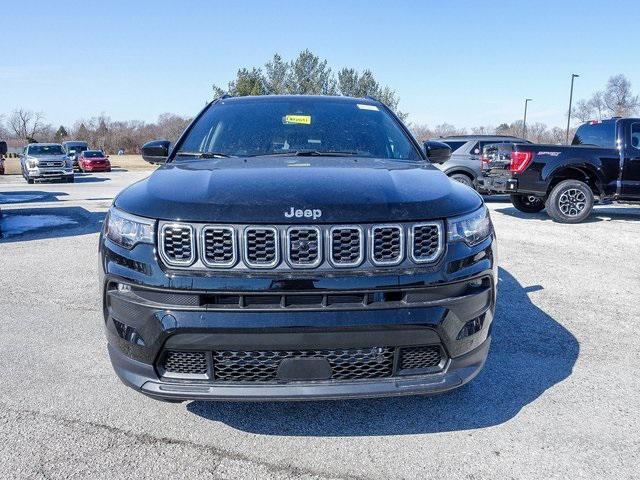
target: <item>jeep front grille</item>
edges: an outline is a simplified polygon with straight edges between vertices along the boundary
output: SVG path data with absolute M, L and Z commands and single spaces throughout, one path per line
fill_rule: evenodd
M 363 259 L 364 246 L 363 241 L 363 232 L 361 227 L 333 227 L 330 231 L 330 248 L 331 262 L 338 267 L 354 267 L 360 265 Z
M 414 268 L 418 265 L 428 266 L 436 263 L 441 258 L 445 248 L 444 223 L 439 221 L 414 223 L 361 225 L 220 225 L 164 222 L 160 221 L 158 243 L 160 256 L 167 266 L 179 269 L 189 268 L 198 270 L 219 269 L 239 270 L 272 269 L 279 271 L 297 269 L 317 269 L 321 271 L 340 269 L 378 269 L 394 267 Z
M 245 229 L 244 240 L 244 246 L 245 261 L 250 267 L 261 268 L 267 268 L 276 266 L 279 260 L 279 245 L 278 232 L 275 228 L 269 227 L 259 228 L 249 227 Z
M 404 241 L 403 236 L 403 231 L 400 226 L 386 225 L 381 226 L 374 226 L 371 230 L 371 255 L 373 263 L 377 265 L 395 265 L 401 262 L 403 258 Z
M 415 262 L 420 263 L 432 262 L 438 257 L 443 248 L 444 237 L 442 231 L 442 225 L 439 223 L 424 223 L 413 225 L 410 230 L 411 234 L 411 252 L 412 258 Z
M 185 224 L 164 224 L 160 232 L 161 234 L 161 247 L 160 251 L 163 258 L 169 265 L 178 266 L 188 266 L 192 264 L 195 258 L 194 226 Z
M 292 267 L 305 267 L 309 268 L 317 266 L 321 261 L 321 252 L 322 246 L 320 229 L 317 227 L 290 227 L 287 231 L 286 239 L 287 243 L 287 260 Z
M 230 267 L 234 265 L 236 261 L 236 250 L 235 231 L 232 227 L 218 226 L 204 226 L 201 234 L 202 242 L 202 260 L 205 265 L 212 267 Z

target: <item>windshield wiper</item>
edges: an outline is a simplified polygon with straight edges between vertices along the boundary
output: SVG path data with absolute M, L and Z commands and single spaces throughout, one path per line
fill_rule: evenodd
M 185 156 L 197 158 L 230 158 L 233 156 L 224 153 L 218 152 L 188 152 L 180 151 L 176 153 L 179 156 Z
M 360 154 L 356 151 L 330 151 L 308 150 L 293 150 L 286 152 L 277 152 L 267 153 L 263 154 L 251 155 L 251 157 L 263 156 L 335 156 L 339 157 L 346 156 L 354 156 Z

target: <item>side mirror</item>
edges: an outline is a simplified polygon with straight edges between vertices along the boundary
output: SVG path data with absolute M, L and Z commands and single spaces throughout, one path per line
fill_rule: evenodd
M 441 164 L 445 162 L 450 159 L 452 152 L 451 148 L 446 144 L 441 142 L 431 140 L 423 142 L 425 153 L 429 162 L 436 164 Z
M 154 164 L 158 164 L 165 163 L 169 154 L 170 142 L 165 140 L 154 140 L 147 143 L 143 145 L 141 150 L 143 159 L 148 162 Z
M 0 155 L 4 155 L 7 153 L 8 149 L 7 143 L 4 141 L 0 141 Z

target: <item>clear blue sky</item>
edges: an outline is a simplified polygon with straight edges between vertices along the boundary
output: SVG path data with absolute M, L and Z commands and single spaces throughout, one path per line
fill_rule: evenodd
M 634 45 L 640 23 L 638 1 L 623 0 L 614 3 L 595 0 L 474 2 L 470 1 L 255 1 L 249 2 L 169 1 L 41 2 L 0 0 L 2 15 L 0 37 L 0 115 L 21 107 L 44 112 L 49 123 L 70 125 L 76 120 L 104 113 L 117 120 L 136 119 L 151 121 L 164 111 L 193 116 L 211 97 L 211 84 L 225 85 L 239 67 L 261 65 L 277 51 L 287 60 L 306 47 L 325 59 L 336 69 L 346 66 L 372 70 L 380 81 L 395 89 L 401 100 L 400 109 L 409 113 L 409 120 L 433 125 L 447 121 L 458 126 L 491 125 L 521 118 L 524 97 L 533 98 L 528 119 L 562 126 L 568 100 L 570 73 L 580 73 L 575 92 L 578 99 L 604 86 L 609 75 L 624 73 L 631 79 L 635 91 L 640 91 L 640 62 Z

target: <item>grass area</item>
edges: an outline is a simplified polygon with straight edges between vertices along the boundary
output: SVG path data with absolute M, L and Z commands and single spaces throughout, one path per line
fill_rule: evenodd
M 111 155 L 109 159 L 111 162 L 113 169 L 123 169 L 129 171 L 136 171 L 153 170 L 158 167 L 144 161 L 140 155 Z M 20 175 L 20 167 L 19 158 L 9 158 L 5 160 L 5 174 L 10 175 Z

